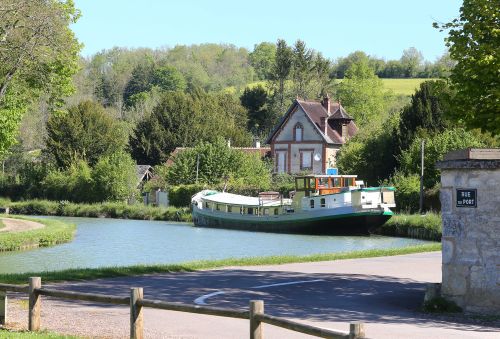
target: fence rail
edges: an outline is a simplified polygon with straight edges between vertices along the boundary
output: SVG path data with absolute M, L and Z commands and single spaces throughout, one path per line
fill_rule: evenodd
M 264 301 L 250 301 L 249 311 L 205 306 L 199 306 L 147 299 L 143 299 L 143 288 L 131 288 L 129 297 L 121 297 L 99 294 L 65 291 L 42 288 L 40 277 L 31 277 L 28 285 L 0 284 L 0 324 L 5 324 L 7 320 L 7 292 L 14 292 L 29 293 L 29 315 L 28 330 L 33 331 L 39 331 L 41 319 L 41 295 L 59 298 L 130 306 L 130 338 L 137 339 L 144 339 L 143 328 L 144 316 L 142 311 L 143 307 L 174 311 L 243 319 L 248 319 L 250 323 L 250 339 L 263 339 L 263 323 L 323 338 L 342 339 L 350 339 L 365 338 L 364 327 L 363 323 L 351 323 L 348 331 L 339 331 L 308 325 L 282 318 L 264 314 Z

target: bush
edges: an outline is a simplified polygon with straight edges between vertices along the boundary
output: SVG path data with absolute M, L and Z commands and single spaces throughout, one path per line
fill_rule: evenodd
M 384 224 L 376 230 L 377 234 L 392 236 L 397 236 L 422 239 L 437 241 L 441 241 L 442 231 L 442 226 L 441 215 L 434 213 L 428 213 L 424 215 L 416 214 L 412 215 L 406 214 L 395 215 Z
M 457 313 L 462 312 L 462 309 L 452 301 L 446 299 L 442 297 L 437 297 L 423 303 L 423 311 L 431 313 Z
M 420 191 L 420 177 L 416 174 L 408 175 L 406 176 L 399 172 L 396 172 L 390 181 L 392 185 L 396 188 L 395 194 L 396 208 L 397 211 L 404 211 L 409 213 L 418 211 L 419 207 Z
M 207 188 L 207 185 L 195 184 L 190 185 L 182 185 L 174 186 L 170 187 L 168 191 L 169 203 L 173 206 L 181 207 L 190 206 L 191 202 L 191 197 L 195 194 L 202 190 Z

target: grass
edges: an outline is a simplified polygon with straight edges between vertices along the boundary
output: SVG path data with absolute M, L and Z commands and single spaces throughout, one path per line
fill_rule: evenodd
M 1 229 L 6 226 L 4 224 L 2 221 L 3 220 L 0 220 L 0 229 Z
M 383 78 L 385 79 L 381 79 L 385 89 L 388 90 L 392 90 L 396 94 L 400 94 L 409 96 L 412 95 L 422 82 L 430 80 L 434 80 L 436 79 L 420 78 L 398 79 L 390 78 L 392 79 Z
M 56 220 L 40 219 L 36 219 L 17 216 L 15 218 L 39 222 L 45 225 L 44 228 L 12 233 L 8 232 L 0 233 L 0 251 L 11 251 L 36 247 L 45 247 L 71 241 L 73 238 L 76 227 L 75 225 Z M 9 217 L 13 217 L 10 214 Z
M 52 332 L 44 331 L 37 332 L 19 331 L 13 331 L 2 329 L 0 329 L 0 338 L 17 339 L 29 339 L 33 338 L 38 339 L 73 339 L 80 338 L 76 336 L 60 335 Z
M 83 217 L 103 217 L 129 219 L 146 220 L 191 221 L 191 214 L 189 208 L 161 207 L 146 206 L 141 204 L 129 205 L 126 203 L 114 202 L 110 202 L 90 204 L 80 204 L 63 201 L 59 202 L 55 201 L 41 200 L 29 200 L 20 202 L 12 202 L 8 203 L 11 214 L 35 215 L 60 216 Z
M 416 214 L 396 214 L 383 225 L 376 230 L 377 234 L 392 236 L 398 236 L 422 239 L 440 241 L 442 234 L 442 224 L 441 217 L 439 214 L 430 212 L 424 215 Z
M 327 261 L 349 259 L 378 257 L 435 251 L 441 251 L 441 243 L 433 243 L 429 244 L 391 249 L 380 249 L 348 252 L 342 253 L 319 254 L 304 256 L 275 256 L 244 258 L 231 258 L 219 260 L 212 260 L 196 261 L 180 264 L 158 265 L 138 265 L 122 267 L 115 267 L 70 269 L 59 271 L 29 272 L 25 273 L 5 274 L 0 274 L 0 282 L 4 283 L 19 284 L 23 284 L 27 283 L 29 277 L 36 276 L 42 277 L 42 282 L 70 281 L 81 280 L 90 280 L 102 278 L 120 277 L 150 274 L 181 272 L 187 272 L 233 266 L 277 265 L 282 264 Z

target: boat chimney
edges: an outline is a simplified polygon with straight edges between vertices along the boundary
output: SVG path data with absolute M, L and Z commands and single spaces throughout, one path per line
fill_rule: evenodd
M 260 148 L 260 141 L 256 140 L 254 140 L 254 148 Z
M 228 148 L 231 148 L 231 139 L 229 139 L 228 138 L 227 143 Z

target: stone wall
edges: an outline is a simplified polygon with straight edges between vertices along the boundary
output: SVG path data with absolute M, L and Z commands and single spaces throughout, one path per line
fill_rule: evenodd
M 450 159 L 438 163 L 441 173 L 441 189 L 440 196 L 442 208 L 443 235 L 442 240 L 442 295 L 446 298 L 454 301 L 466 311 L 493 314 L 500 314 L 500 160 L 494 159 L 487 159 L 479 160 L 467 155 L 466 159 Z M 456 190 L 475 191 L 475 200 L 459 201 L 464 195 Z M 463 206 L 464 203 L 471 206 Z

